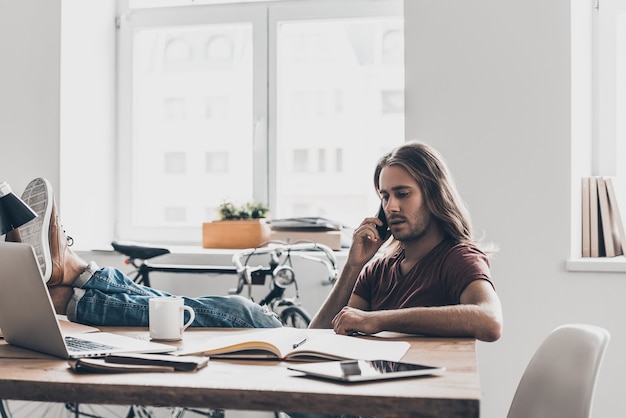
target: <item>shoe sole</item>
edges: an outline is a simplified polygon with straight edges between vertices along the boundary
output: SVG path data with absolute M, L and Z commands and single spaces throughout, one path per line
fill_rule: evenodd
M 30 182 L 26 187 L 21 197 L 23 201 L 37 213 L 37 217 L 27 223 L 19 228 L 22 242 L 30 244 L 34 249 L 45 283 L 50 279 L 52 272 L 52 263 L 50 250 L 49 235 L 50 222 L 53 200 L 53 196 L 51 184 L 45 179 L 41 178 L 37 178 Z

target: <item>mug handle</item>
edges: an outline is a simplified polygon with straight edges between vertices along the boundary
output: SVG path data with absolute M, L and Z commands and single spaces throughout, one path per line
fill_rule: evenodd
M 193 309 L 193 308 L 190 307 L 185 305 L 180 308 L 184 311 L 188 311 L 190 318 L 187 322 L 183 324 L 182 329 L 183 330 L 184 330 L 190 326 L 193 322 L 195 319 L 195 313 Z

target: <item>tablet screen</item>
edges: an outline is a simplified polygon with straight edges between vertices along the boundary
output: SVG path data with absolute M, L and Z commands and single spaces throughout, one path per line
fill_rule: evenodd
M 299 371 L 312 376 L 344 381 L 365 381 L 405 377 L 427 375 L 442 372 L 446 369 L 441 367 L 390 361 L 384 360 L 346 360 L 342 361 L 321 362 L 289 366 L 289 370 Z

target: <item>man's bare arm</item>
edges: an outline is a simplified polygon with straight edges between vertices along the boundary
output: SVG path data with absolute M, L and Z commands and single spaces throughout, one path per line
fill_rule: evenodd
M 490 283 L 483 280 L 477 280 L 468 285 L 461 296 L 461 304 L 441 307 L 421 307 L 381 311 L 367 311 L 362 309 L 363 301 L 354 295 L 350 302 L 349 306 L 344 307 L 333 320 L 333 327 L 336 333 L 349 334 L 356 332 L 371 334 L 383 331 L 393 331 L 414 334 L 453 337 L 471 337 L 484 341 L 494 341 L 500 338 L 503 324 L 501 305 L 499 299 Z
M 379 237 L 374 227 L 383 223 L 377 218 L 366 218 L 356 230 L 353 235 L 353 241 L 351 245 L 346 263 L 339 277 L 328 296 L 310 323 L 309 328 L 333 328 L 332 322 L 334 317 L 338 314 L 341 309 L 348 305 L 356 282 L 359 274 L 365 265 L 376 253 L 383 243 Z
M 347 305 L 351 295 L 359 273 L 361 269 L 356 266 L 346 265 L 343 269 L 339 278 L 324 302 L 310 323 L 309 328 L 333 328 L 332 321 L 339 311 Z

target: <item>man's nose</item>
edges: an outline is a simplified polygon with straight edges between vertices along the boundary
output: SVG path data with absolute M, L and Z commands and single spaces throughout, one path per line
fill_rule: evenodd
M 390 196 L 384 208 L 386 212 L 395 212 L 399 211 L 399 207 L 398 200 Z

